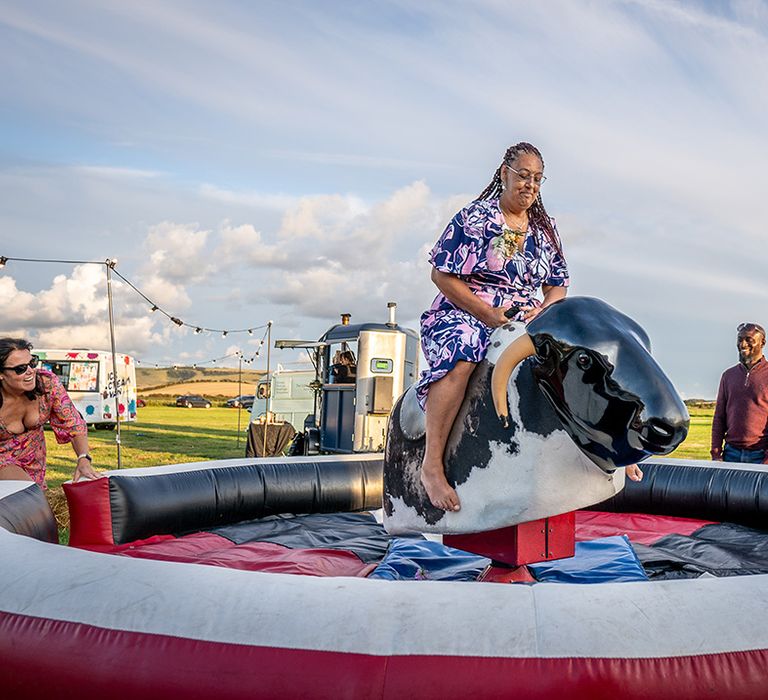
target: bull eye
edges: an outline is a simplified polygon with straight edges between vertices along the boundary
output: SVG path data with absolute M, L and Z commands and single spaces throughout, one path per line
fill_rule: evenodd
M 583 370 L 589 369 L 592 365 L 592 359 L 589 354 L 582 352 L 577 355 L 576 360 L 578 366 Z

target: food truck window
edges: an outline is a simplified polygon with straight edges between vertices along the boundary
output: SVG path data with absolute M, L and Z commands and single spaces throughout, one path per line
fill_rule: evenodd
M 42 363 L 43 368 L 50 370 L 59 377 L 65 389 L 69 392 L 89 392 L 98 391 L 98 374 L 99 366 L 98 362 L 62 361 L 60 362 L 47 360 Z
M 356 382 L 357 370 L 357 341 L 353 342 L 345 342 L 334 344 L 329 347 L 329 364 L 327 369 L 325 378 L 327 383 L 346 384 Z
M 58 362 L 43 360 L 42 363 L 42 368 L 50 371 L 56 375 L 60 380 L 65 389 L 69 390 L 69 380 L 70 362 Z
M 257 387 L 257 399 L 267 399 L 270 395 L 270 385 L 267 383 L 260 383 Z

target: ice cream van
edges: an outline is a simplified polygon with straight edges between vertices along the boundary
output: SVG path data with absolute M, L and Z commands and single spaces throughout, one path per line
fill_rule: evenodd
M 116 415 L 120 415 L 120 422 L 135 421 L 137 414 L 136 376 L 134 359 L 128 355 L 116 353 L 117 381 L 115 378 L 111 352 L 85 349 L 36 349 L 32 351 L 39 357 L 43 368 L 51 371 L 59 377 L 76 407 L 88 425 L 103 429 L 114 429 L 117 420 Z M 117 403 L 114 399 L 117 392 Z

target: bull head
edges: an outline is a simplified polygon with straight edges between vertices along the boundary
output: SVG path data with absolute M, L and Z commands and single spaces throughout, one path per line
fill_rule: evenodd
M 519 337 L 501 354 L 493 370 L 491 384 L 494 407 L 505 427 L 508 420 L 507 386 L 515 367 L 526 358 L 532 357 L 532 370 L 537 383 L 576 445 L 597 465 L 607 472 L 642 460 L 652 455 L 668 454 L 686 438 L 689 424 L 689 413 L 671 383 L 650 354 L 650 342 L 646 333 L 637 323 L 601 300 L 585 297 L 572 297 L 551 305 L 529 324 L 524 335 Z

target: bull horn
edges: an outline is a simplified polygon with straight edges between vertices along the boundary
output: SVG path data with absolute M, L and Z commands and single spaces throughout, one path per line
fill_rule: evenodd
M 504 427 L 508 427 L 508 410 L 507 387 L 512 373 L 519 363 L 525 359 L 535 354 L 535 348 L 528 334 L 524 334 L 511 343 L 500 356 L 493 369 L 491 381 L 491 388 L 494 405 L 497 413 Z

